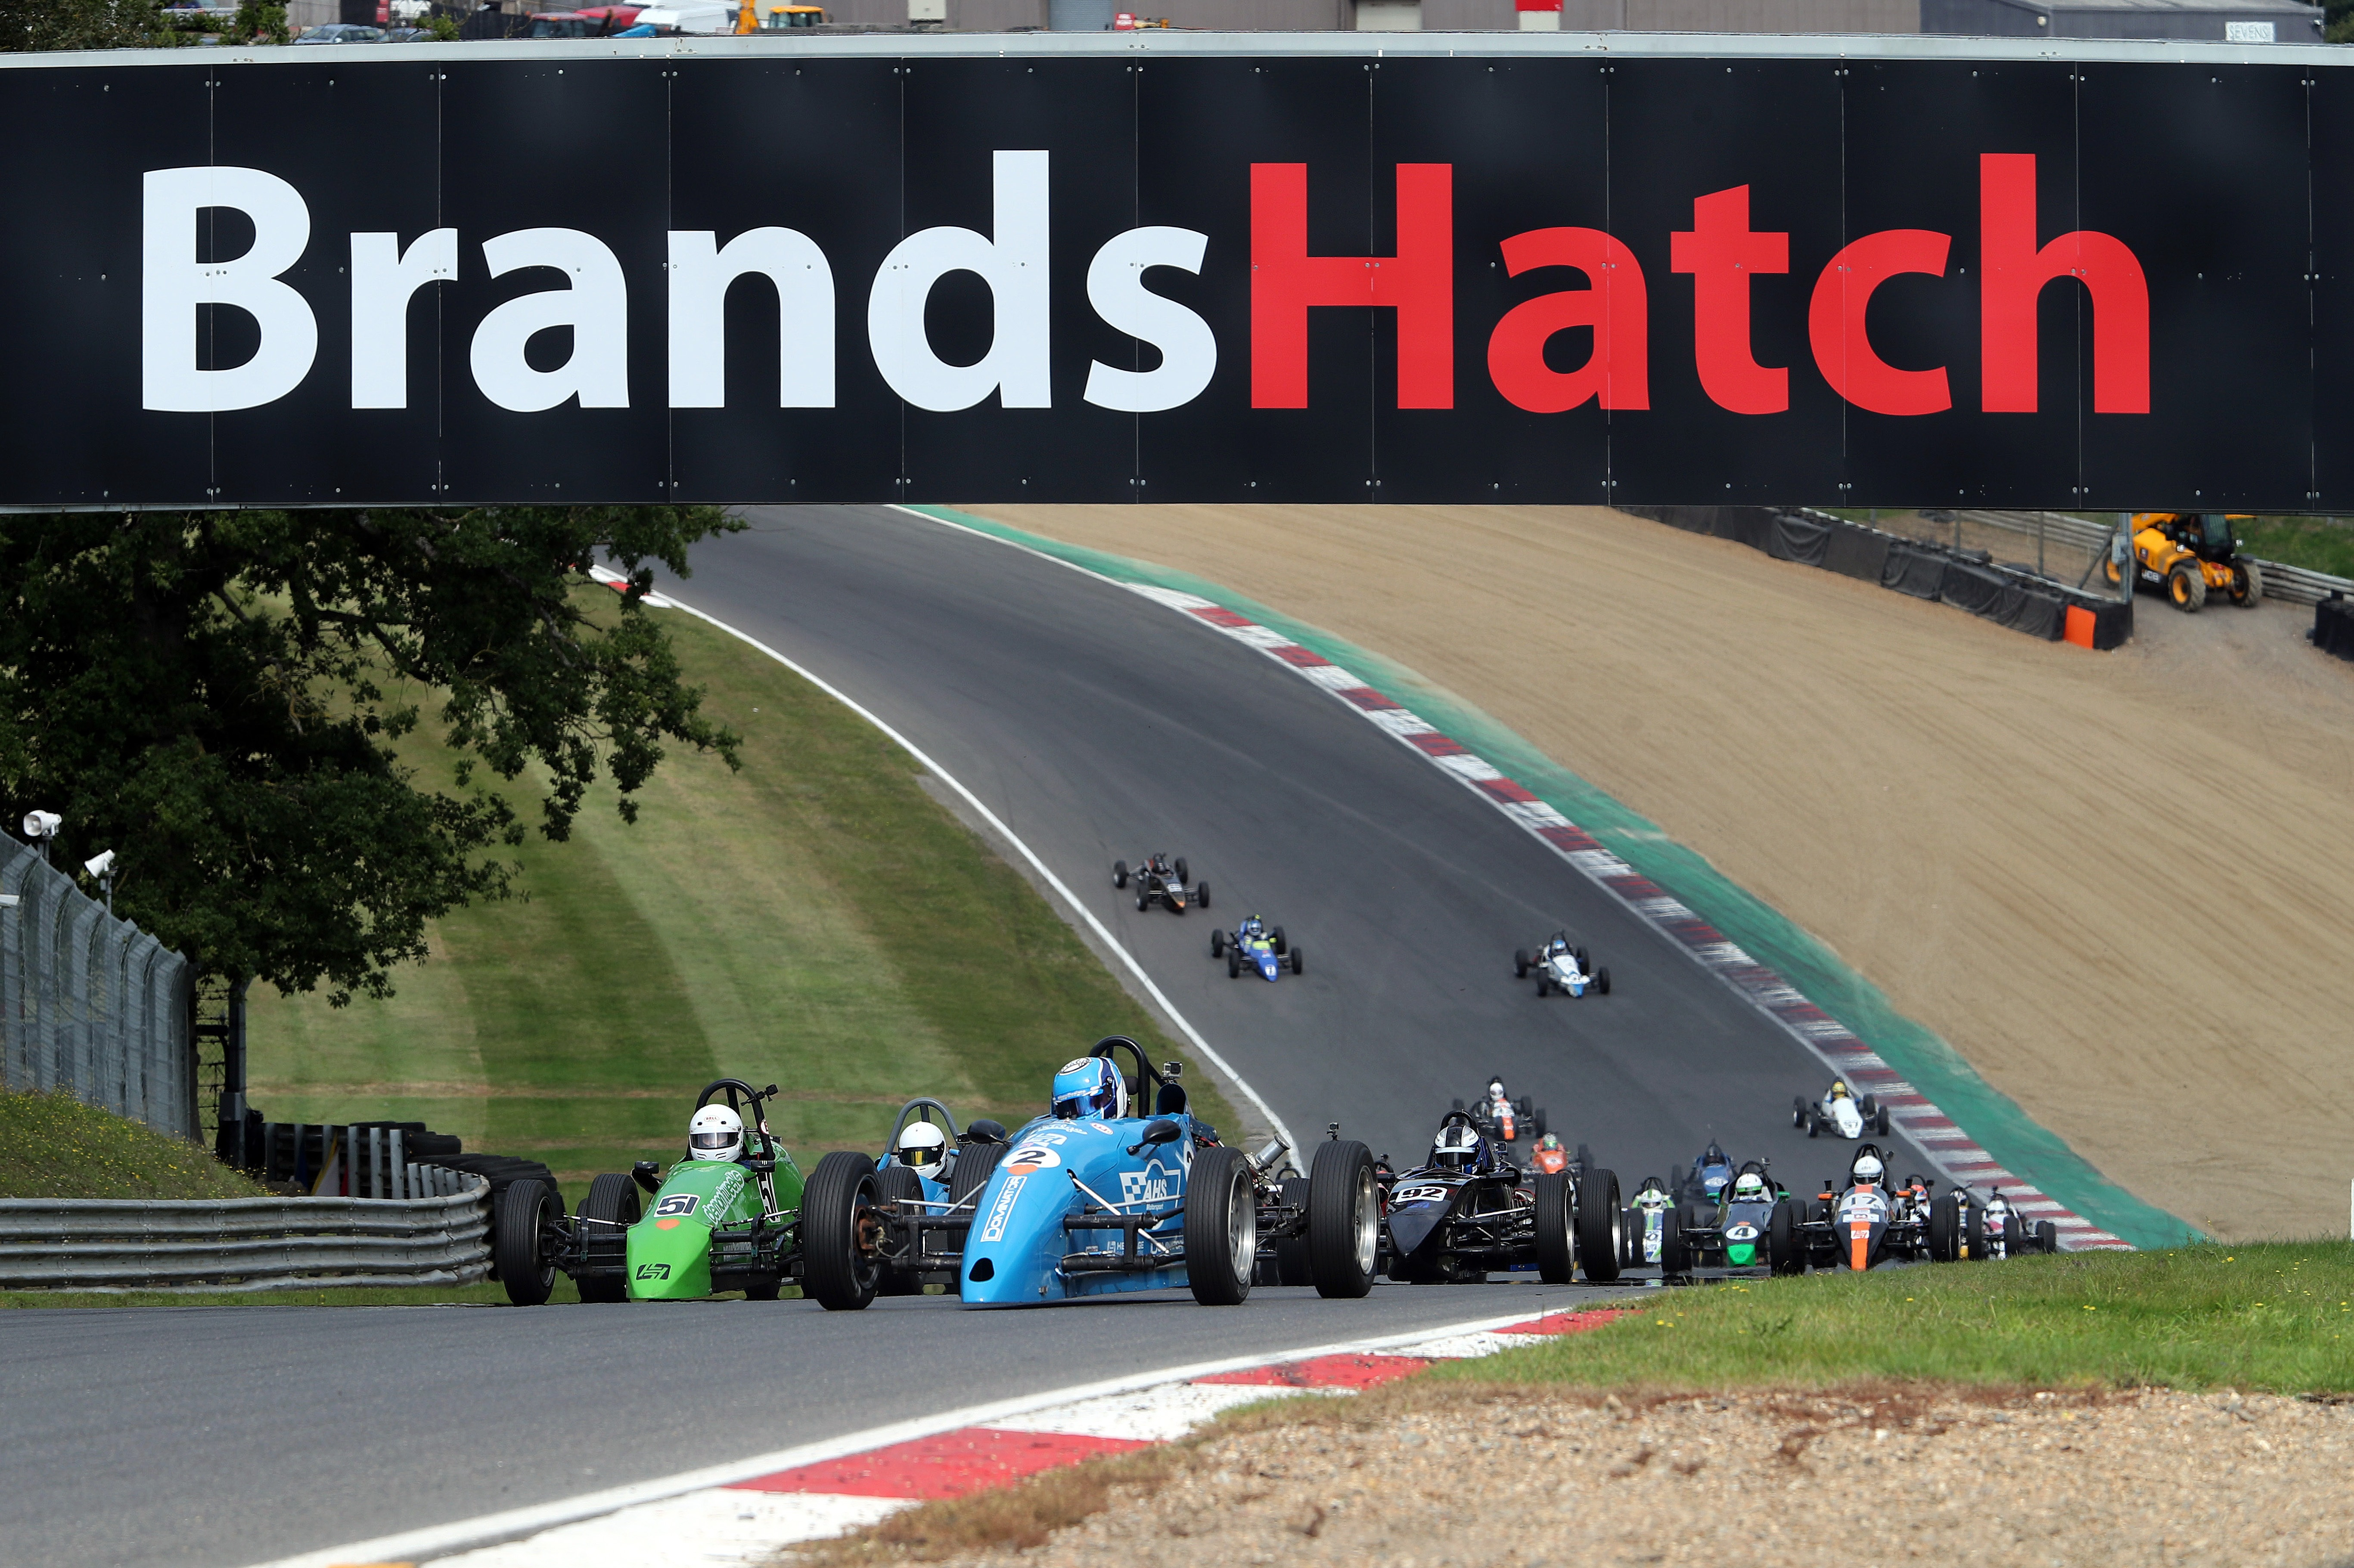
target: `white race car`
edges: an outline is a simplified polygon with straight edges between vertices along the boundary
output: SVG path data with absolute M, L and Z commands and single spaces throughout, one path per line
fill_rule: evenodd
M 1810 1103 L 1802 1097 L 1794 1098 L 1793 1127 L 1806 1131 L 1808 1137 L 1835 1136 L 1851 1141 L 1870 1132 L 1881 1137 L 1889 1136 L 1891 1124 L 1887 1109 L 1869 1095 L 1855 1098 L 1841 1081 L 1836 1081 L 1819 1101 Z
M 1608 995 L 1612 988 L 1608 968 L 1592 968 L 1585 949 L 1572 945 L 1564 933 L 1557 931 L 1532 953 L 1527 949 L 1517 949 L 1514 956 L 1515 977 L 1525 979 L 1533 970 L 1536 975 L 1536 994 L 1542 998 L 1555 990 L 1577 998 L 1592 993 Z

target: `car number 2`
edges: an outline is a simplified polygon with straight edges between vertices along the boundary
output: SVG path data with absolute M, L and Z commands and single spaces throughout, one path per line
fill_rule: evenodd
M 691 1215 L 699 1205 L 702 1198 L 698 1194 L 678 1193 L 663 1198 L 654 1206 L 653 1213 L 660 1216 L 677 1216 Z

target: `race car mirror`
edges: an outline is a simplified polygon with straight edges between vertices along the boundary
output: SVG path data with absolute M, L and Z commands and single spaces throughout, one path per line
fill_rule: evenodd
M 1182 1137 L 1182 1130 L 1176 1122 L 1165 1119 L 1157 1119 L 1145 1127 L 1137 1144 L 1130 1146 L 1128 1151 L 1130 1155 L 1140 1153 L 1145 1147 L 1174 1141 Z

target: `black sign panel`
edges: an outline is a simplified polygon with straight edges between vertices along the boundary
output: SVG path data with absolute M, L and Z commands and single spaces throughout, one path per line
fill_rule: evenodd
M 1058 40 L 878 54 L 870 43 L 411 47 L 13 60 L 0 75 L 13 363 L 0 387 L 0 505 L 46 507 L 902 500 L 1721 503 L 2304 510 L 2354 506 L 2354 462 L 2317 440 L 2354 405 L 2354 79 L 2296 52 L 2181 45 L 2171 62 L 1895 39 L 1878 58 L 1712 57 L 1469 38 L 1243 53 L 1199 39 L 1071 49 Z

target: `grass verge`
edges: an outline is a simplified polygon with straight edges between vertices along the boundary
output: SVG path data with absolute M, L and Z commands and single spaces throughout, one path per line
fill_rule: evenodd
M 217 1162 L 199 1146 L 81 1102 L 67 1093 L 0 1093 L 0 1198 L 81 1199 L 216 1199 L 262 1196 L 265 1190 Z
M 257 997 L 249 1027 L 253 1102 L 274 1120 L 422 1119 L 478 1150 L 544 1159 L 575 1196 L 592 1173 L 676 1153 L 695 1091 L 721 1075 L 786 1086 L 774 1122 L 805 1166 L 828 1147 L 878 1148 L 904 1098 L 937 1095 L 966 1119 L 987 1114 L 1016 1126 L 1039 1110 L 1054 1067 L 1107 1033 L 1130 1033 L 1161 1059 L 1186 1059 L 1032 887 L 924 791 L 916 764 L 858 717 L 775 662 L 705 622 L 671 614 L 663 620 L 709 716 L 745 736 L 740 774 L 712 756 L 672 755 L 641 795 L 642 821 L 625 827 L 604 800 L 581 813 L 568 843 L 531 842 L 520 853 L 527 901 L 464 910 L 436 925 L 430 959 L 387 1001 L 331 1011 L 320 998 Z M 1189 1075 L 1205 1116 L 1230 1126 L 1233 1115 L 1197 1070 Z M 419 767 L 449 770 L 447 758 L 419 753 Z
M 2338 518 L 2289 515 L 2271 515 L 2244 519 L 2236 524 L 2245 554 L 2342 577 L 2354 577 L 2354 521 Z
M 1739 1282 L 1650 1297 L 1646 1310 L 1601 1328 L 1471 1362 L 1446 1363 L 1427 1374 L 1435 1380 L 1720 1390 L 1744 1386 L 1815 1387 L 1890 1379 L 1982 1385 L 2232 1388 L 2287 1394 L 2354 1392 L 2354 1243 L 2319 1242 L 2228 1246 L 2209 1244 L 2147 1253 L 2083 1253 L 2007 1261 Z

